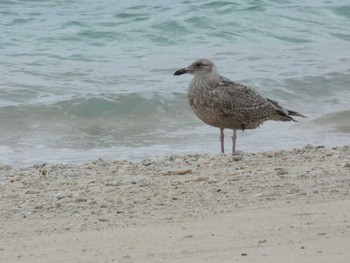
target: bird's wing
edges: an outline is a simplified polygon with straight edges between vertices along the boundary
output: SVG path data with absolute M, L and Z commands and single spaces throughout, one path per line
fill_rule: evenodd
M 233 116 L 240 116 L 248 121 L 256 121 L 256 119 L 264 119 L 266 118 L 275 111 L 275 107 L 267 100 L 252 89 L 248 87 L 232 81 L 223 77 L 218 84 L 212 91 L 212 95 L 216 98 L 215 103 L 217 104 L 216 107 L 220 107 L 225 115 L 228 117 Z

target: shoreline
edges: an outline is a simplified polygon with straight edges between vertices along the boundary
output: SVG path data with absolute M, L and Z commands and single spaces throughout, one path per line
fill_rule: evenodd
M 162 158 L 133 161 L 118 160 L 109 162 L 100 159 L 79 165 L 70 164 L 38 165 L 27 168 L 1 169 L 0 192 L 2 203 L 0 219 L 0 258 L 7 262 L 45 262 L 42 255 L 60 247 L 52 256 L 56 258 L 51 262 L 62 262 L 71 256 L 77 257 L 75 262 L 85 262 L 84 258 L 109 248 L 112 252 L 100 255 L 101 261 L 136 262 L 144 258 L 144 262 L 182 262 L 173 260 L 172 253 L 186 262 L 186 255 L 194 262 L 207 259 L 211 262 L 232 262 L 232 255 L 250 262 L 255 257 L 262 262 L 277 262 L 283 254 L 294 249 L 297 253 L 289 253 L 292 258 L 309 262 L 322 262 L 322 252 L 308 253 L 302 246 L 322 245 L 330 256 L 327 260 L 334 259 L 338 262 L 347 262 L 350 257 L 348 246 L 350 239 L 350 210 L 345 208 L 350 206 L 350 146 L 328 148 L 308 145 L 303 148 L 286 151 L 255 153 L 239 153 L 233 156 L 197 154 L 191 155 L 175 155 Z M 120 240 L 108 241 L 99 241 L 94 251 L 94 235 L 108 238 L 111 233 L 123 235 Z M 148 243 L 138 240 L 147 234 L 162 241 L 148 249 Z M 67 241 L 75 238 L 81 239 L 86 247 L 78 251 L 69 247 L 80 249 L 81 245 Z M 177 236 L 174 229 L 181 233 L 178 244 L 168 236 Z M 131 246 L 120 244 L 121 250 L 112 250 L 123 239 Z M 50 236 L 62 241 L 58 245 L 48 242 Z M 243 241 L 231 240 L 235 236 L 241 236 Z M 280 232 L 276 226 L 286 231 L 278 238 Z M 182 242 L 190 244 L 187 250 L 183 247 Z M 263 235 L 267 242 L 255 242 L 257 238 L 264 240 Z M 247 257 L 240 255 L 237 251 L 248 253 Z M 200 239 L 202 231 L 208 235 Z M 332 246 L 328 240 L 336 241 Z M 220 256 L 213 251 L 221 251 Z M 254 245 L 248 246 L 253 239 Z M 213 260 L 216 256 L 222 260 Z M 38 244 L 34 248 L 31 243 Z

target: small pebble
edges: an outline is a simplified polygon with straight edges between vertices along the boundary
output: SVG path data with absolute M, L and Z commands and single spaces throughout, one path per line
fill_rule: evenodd
M 288 171 L 283 168 L 275 168 L 275 171 L 277 172 L 277 176 L 278 174 L 279 176 L 288 174 Z
M 320 146 L 315 146 L 316 149 L 322 149 L 326 147 L 323 145 L 318 145 Z
M 192 174 L 192 169 L 178 169 L 180 170 L 176 170 L 170 171 L 170 174 L 175 175 L 179 175 Z
M 82 202 L 86 202 L 88 199 L 84 197 L 77 197 L 75 201 L 77 203 Z
M 241 155 L 233 155 L 232 158 L 233 161 L 242 161 L 243 160 L 243 156 Z
M 210 177 L 208 176 L 200 176 L 196 178 L 195 181 L 205 181 L 210 179 Z
M 37 190 L 32 190 L 30 189 L 26 191 L 25 194 L 38 194 L 41 192 Z

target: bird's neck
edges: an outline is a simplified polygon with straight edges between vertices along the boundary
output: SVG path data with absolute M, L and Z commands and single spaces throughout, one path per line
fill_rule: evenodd
M 206 74 L 208 75 L 200 76 L 194 76 L 194 81 L 198 83 L 200 83 L 211 86 L 215 86 L 215 84 L 219 83 L 220 79 L 220 76 L 217 74 Z

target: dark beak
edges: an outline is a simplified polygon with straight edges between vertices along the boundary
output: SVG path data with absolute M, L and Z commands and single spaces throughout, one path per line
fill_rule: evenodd
M 175 76 L 184 74 L 188 73 L 188 70 L 185 68 L 177 70 L 174 74 Z

